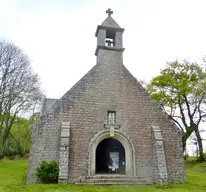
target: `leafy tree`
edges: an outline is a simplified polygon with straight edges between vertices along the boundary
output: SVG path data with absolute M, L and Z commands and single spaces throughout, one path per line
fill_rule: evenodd
M 206 93 L 206 73 L 202 69 L 197 63 L 191 63 L 185 60 L 181 63 L 177 61 L 172 62 L 167 64 L 166 68 L 162 70 L 158 76 L 152 79 L 147 88 L 148 91 L 151 95 L 162 107 L 165 111 L 179 127 L 183 133 L 183 146 L 185 150 L 187 140 L 194 131 L 197 139 L 199 150 L 199 160 L 203 162 L 204 158 L 202 140 L 200 133 L 199 126 L 202 121 L 206 115 L 206 107 L 205 103 Z
M 33 73 L 31 66 L 30 61 L 28 57 L 22 50 L 12 43 L 5 41 L 0 41 L 0 158 L 4 157 L 3 153 L 6 141 L 9 135 L 11 135 L 10 129 L 11 131 L 12 126 L 15 122 L 17 115 L 21 115 L 22 113 L 29 112 L 37 102 L 41 100 L 42 96 L 42 92 L 40 88 L 39 78 L 37 74 Z

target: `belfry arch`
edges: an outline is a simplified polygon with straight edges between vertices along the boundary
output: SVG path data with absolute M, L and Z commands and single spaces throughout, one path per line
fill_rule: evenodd
M 124 135 L 119 131 L 115 131 L 115 132 L 114 136 L 110 137 L 110 133 L 109 130 L 101 130 L 103 131 L 99 131 L 93 138 L 89 146 L 89 150 L 88 167 L 88 176 L 94 176 L 99 173 L 98 172 L 96 169 L 96 151 L 98 146 L 103 140 L 111 138 L 119 142 L 123 147 L 125 152 L 124 157 L 125 157 L 124 162 L 125 163 L 124 168 L 125 166 L 124 175 L 127 176 L 134 176 L 136 175 L 135 162 L 135 153 L 134 148 L 130 140 Z

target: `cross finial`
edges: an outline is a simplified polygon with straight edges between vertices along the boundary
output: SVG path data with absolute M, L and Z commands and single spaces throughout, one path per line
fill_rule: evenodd
M 106 13 L 109 15 L 107 16 L 112 16 L 110 15 L 114 13 L 113 12 L 109 7 L 107 11 L 106 9 Z

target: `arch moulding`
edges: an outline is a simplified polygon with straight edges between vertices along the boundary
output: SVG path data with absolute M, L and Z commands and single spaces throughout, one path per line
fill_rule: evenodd
M 115 130 L 115 132 L 114 136 L 110 137 L 110 133 L 109 130 L 101 130 L 103 131 L 99 131 L 92 139 L 89 146 L 89 150 L 88 155 L 89 155 L 88 162 L 88 176 L 94 176 L 96 173 L 96 149 L 99 143 L 103 140 L 107 138 L 113 138 L 117 140 L 124 146 L 125 152 L 125 163 L 126 161 L 125 170 L 125 176 L 136 176 L 135 161 L 135 153 L 134 148 L 131 142 L 128 137 L 127 137 L 122 133 L 119 131 Z

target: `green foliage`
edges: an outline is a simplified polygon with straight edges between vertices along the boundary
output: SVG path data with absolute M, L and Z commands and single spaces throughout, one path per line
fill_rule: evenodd
M 158 102 L 165 111 L 173 120 L 179 127 L 183 133 L 183 147 L 185 148 L 187 140 L 193 132 L 195 132 L 197 139 L 200 151 L 200 156 L 201 160 L 204 160 L 202 142 L 199 129 L 199 125 L 206 116 L 205 102 L 206 100 L 206 74 L 201 67 L 201 66 L 196 63 L 191 63 L 185 60 L 181 63 L 177 61 L 172 62 L 167 64 L 166 68 L 161 71 L 159 75 L 152 79 L 150 83 L 147 87 L 147 91 L 150 93 L 154 100 Z
M 58 181 L 58 175 L 59 171 L 58 166 L 56 162 L 52 160 L 53 161 L 48 162 L 44 161 L 41 162 L 39 167 L 36 169 L 36 173 L 35 174 L 40 180 L 41 181 L 45 183 L 57 183 Z
M 9 134 L 5 142 L 4 147 L 3 153 L 4 154 L 0 155 L 0 159 L 1 159 L 5 156 L 6 156 L 11 159 L 13 159 L 17 156 L 23 157 L 24 155 L 28 154 L 30 150 L 31 134 L 29 130 L 29 126 L 33 124 L 37 119 L 39 116 L 39 112 L 35 113 L 28 119 L 19 117 L 15 117 L 15 120 L 11 127 Z
M 20 118 L 21 117 L 16 117 L 16 119 L 12 126 L 4 146 L 4 155 L 9 157 L 13 159 L 15 156 L 19 156 L 23 157 L 24 155 L 29 153 L 30 148 L 31 134 L 28 128 L 34 121 L 30 119 Z
M 202 96 L 206 94 L 206 74 L 198 64 L 185 61 L 182 64 L 177 61 L 169 63 L 168 62 L 165 69 L 161 70 L 160 75 L 152 79 L 150 83 L 147 87 L 147 89 L 154 99 L 158 102 L 162 104 L 162 105 L 170 108 L 170 110 L 177 107 L 178 103 L 179 104 L 185 103 L 186 98 L 184 97 L 189 97 L 190 100 L 192 105 L 196 103 L 198 98 L 198 102 L 202 97 Z

